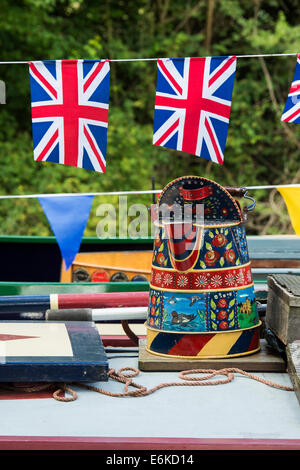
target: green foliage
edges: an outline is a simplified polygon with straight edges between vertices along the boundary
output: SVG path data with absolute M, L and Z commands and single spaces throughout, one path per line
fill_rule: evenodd
M 239 327 L 242 328 L 246 328 L 250 327 L 256 323 L 257 323 L 257 317 L 256 304 L 252 302 L 251 305 L 251 313 L 242 313 L 238 307 L 238 317 Z
M 221 184 L 231 186 L 300 183 L 300 128 L 295 124 L 284 125 L 280 119 L 295 68 L 295 56 L 286 57 L 238 59 L 238 61 L 224 165 L 217 165 L 197 157 L 152 145 L 152 136 L 156 79 L 156 61 L 124 62 L 111 62 L 111 82 L 106 175 L 50 163 L 37 163 L 33 161 L 32 151 L 29 78 L 27 65 L 0 65 L 0 79 L 6 82 L 8 104 L 0 106 L 0 169 L 2 194 L 33 194 L 53 192 L 90 192 L 151 189 L 151 178 L 155 175 L 156 187 L 161 188 L 174 178 L 189 174 L 199 175 L 214 179 Z M 62 59 L 186 57 L 191 56 L 298 52 L 300 11 L 297 0 L 271 0 L 267 2 L 240 0 L 215 0 L 211 33 L 211 43 L 207 44 L 207 2 L 191 0 L 155 0 L 151 3 L 147 0 L 41 0 L 2 0 L 0 18 L 0 47 L 2 61 L 53 59 Z M 48 223 L 36 199 L 0 201 L 1 234 L 50 234 Z M 284 203 L 276 192 L 256 191 L 251 194 L 258 200 L 255 215 L 250 217 L 247 234 L 293 233 Z M 96 208 L 100 202 L 117 202 L 117 198 L 95 198 L 85 235 L 94 235 L 97 223 Z M 145 196 L 129 200 L 133 202 L 151 203 L 151 197 Z

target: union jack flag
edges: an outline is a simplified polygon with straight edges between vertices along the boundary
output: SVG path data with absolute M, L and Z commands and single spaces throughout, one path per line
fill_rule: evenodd
M 208 57 L 176 59 L 161 59 L 157 61 L 157 86 L 155 103 L 154 126 L 153 144 L 170 148 L 196 155 L 222 165 L 224 158 L 224 152 L 228 130 L 232 95 L 236 66 L 236 57 L 230 57 Z
M 54 162 L 101 172 L 105 172 L 106 166 L 106 156 L 109 98 L 110 76 L 109 61 L 57 60 L 59 61 L 43 61 L 31 62 L 29 66 L 31 91 L 32 125 L 34 156 L 35 161 L 43 161 Z
M 300 123 L 300 53 L 297 57 L 297 61 L 296 66 L 294 77 L 288 96 L 282 116 L 281 121 L 289 122 Z

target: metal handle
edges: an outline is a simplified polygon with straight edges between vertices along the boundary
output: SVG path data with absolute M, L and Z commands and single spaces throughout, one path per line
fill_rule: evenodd
M 255 207 L 256 202 L 254 198 L 250 197 L 248 194 L 247 188 L 243 187 L 237 188 L 239 187 L 225 187 L 225 188 L 229 193 L 232 197 L 243 197 L 252 201 L 252 205 L 251 203 L 248 207 L 247 205 L 247 211 L 252 211 Z
M 248 195 L 248 190 L 247 192 L 246 188 L 242 188 L 246 190 L 243 197 L 246 199 L 248 199 L 252 201 L 252 202 L 253 203 L 248 206 L 247 207 L 247 211 L 252 211 L 255 207 L 256 203 L 255 199 Z

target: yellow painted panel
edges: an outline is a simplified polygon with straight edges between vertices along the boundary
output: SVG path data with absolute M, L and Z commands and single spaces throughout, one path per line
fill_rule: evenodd
M 71 267 L 67 272 L 64 268 L 64 264 L 62 262 L 60 282 L 72 282 L 72 274 L 76 268 L 82 267 L 92 274 L 95 270 L 102 269 L 107 272 L 108 276 L 111 277 L 114 273 L 122 271 L 128 276 L 129 280 L 137 274 L 144 275 L 149 281 L 150 279 L 153 250 L 149 251 L 124 251 L 104 252 L 82 253 L 78 253 Z
M 225 355 L 227 354 L 233 345 L 238 339 L 242 333 L 242 331 L 236 331 L 231 333 L 227 332 L 223 334 L 221 333 L 216 334 L 201 350 L 197 356 L 215 356 L 220 354 Z
M 149 349 L 151 345 L 156 336 L 159 334 L 159 331 L 154 331 L 156 330 L 147 328 L 147 346 Z

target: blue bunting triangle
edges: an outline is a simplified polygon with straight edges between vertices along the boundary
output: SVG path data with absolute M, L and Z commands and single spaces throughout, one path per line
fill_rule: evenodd
M 65 263 L 66 269 L 67 271 L 72 264 L 79 250 L 84 231 L 89 217 L 91 207 L 93 200 L 93 196 L 57 196 L 53 197 L 39 197 L 38 199 L 48 220 L 52 230 L 55 236 Z

